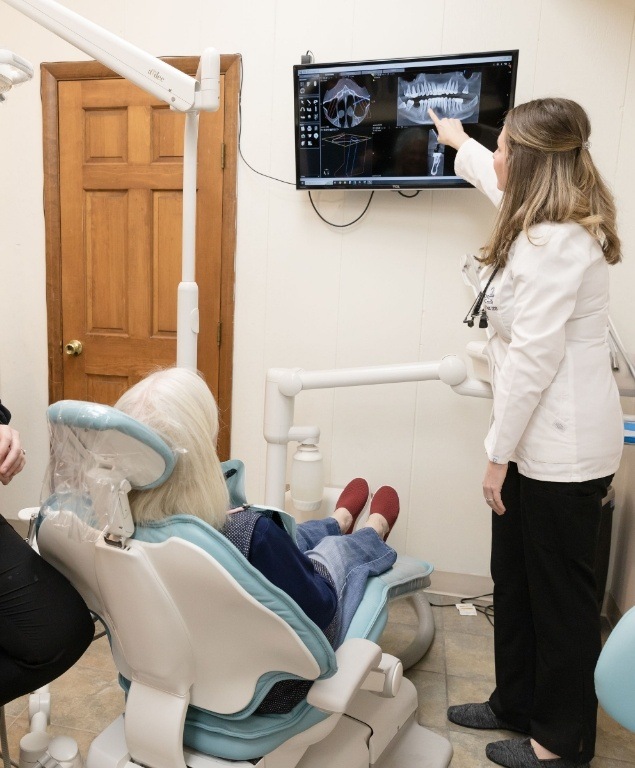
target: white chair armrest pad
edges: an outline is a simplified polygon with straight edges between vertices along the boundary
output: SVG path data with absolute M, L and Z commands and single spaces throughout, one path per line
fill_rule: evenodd
M 323 711 L 335 713 L 343 713 L 355 695 L 361 688 L 370 671 L 379 666 L 382 655 L 381 648 L 373 642 L 360 638 L 352 638 L 345 641 L 343 645 L 336 651 L 337 671 L 331 678 L 315 681 L 306 697 L 309 704 Z

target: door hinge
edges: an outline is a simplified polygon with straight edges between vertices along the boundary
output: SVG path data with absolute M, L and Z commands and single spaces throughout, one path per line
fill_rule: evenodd
M 216 342 L 218 347 L 220 347 L 221 343 L 222 333 L 222 322 L 218 321 L 217 325 Z
M 225 152 L 226 148 L 224 143 L 222 143 L 221 146 L 221 169 L 225 169 Z

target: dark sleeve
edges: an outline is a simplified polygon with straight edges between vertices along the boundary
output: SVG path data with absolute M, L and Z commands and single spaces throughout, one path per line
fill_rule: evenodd
M 11 419 L 11 414 L 9 410 L 0 402 L 0 425 L 8 425 Z
M 334 587 L 326 579 L 316 572 L 310 559 L 299 550 L 288 533 L 266 517 L 260 517 L 255 525 L 248 560 L 256 568 L 271 582 L 290 596 L 320 629 L 324 629 L 332 622 L 337 606 L 337 597 Z

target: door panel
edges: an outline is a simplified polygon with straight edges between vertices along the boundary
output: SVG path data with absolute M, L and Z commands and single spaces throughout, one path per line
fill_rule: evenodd
M 41 66 L 44 142 L 44 191 L 46 239 L 50 401 L 74 397 L 110 403 L 151 368 L 175 363 L 176 291 L 180 280 L 182 171 L 184 116 L 155 101 L 95 61 L 46 63 Z M 220 414 L 219 456 L 229 457 L 232 378 L 237 145 L 240 56 L 221 55 L 221 112 L 201 115 L 198 166 L 197 257 L 200 321 L 198 365 L 218 399 Z M 197 71 L 196 57 L 167 58 L 168 63 L 192 75 Z M 63 348 L 71 340 L 83 341 L 83 353 L 75 358 L 66 355 Z
M 98 399 L 112 403 L 122 391 L 155 367 L 175 364 L 177 289 L 181 275 L 183 115 L 172 111 L 123 80 L 94 80 L 59 83 L 61 154 L 60 174 L 63 302 L 62 323 L 64 340 L 81 340 L 83 353 L 64 357 L 64 396 L 73 399 Z M 215 335 L 220 316 L 222 170 L 220 165 L 223 121 L 223 112 L 201 115 L 199 126 L 197 273 L 200 294 L 201 326 L 199 338 L 199 366 L 214 393 L 218 396 L 219 353 Z

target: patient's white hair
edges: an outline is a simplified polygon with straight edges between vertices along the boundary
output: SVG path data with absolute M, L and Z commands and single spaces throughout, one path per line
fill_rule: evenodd
M 159 434 L 176 454 L 177 460 L 171 476 L 158 488 L 130 492 L 130 505 L 135 522 L 141 524 L 166 518 L 176 514 L 187 514 L 199 517 L 218 530 L 223 526 L 229 503 L 229 498 L 225 480 L 216 451 L 218 431 L 218 409 L 212 393 L 198 374 L 185 368 L 169 368 L 151 374 L 132 387 L 122 395 L 115 407 L 148 426 Z

